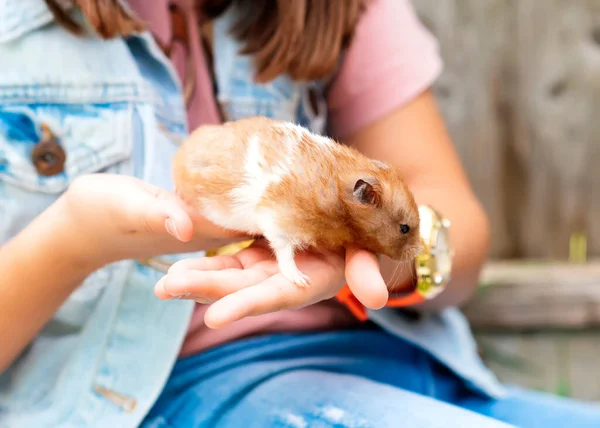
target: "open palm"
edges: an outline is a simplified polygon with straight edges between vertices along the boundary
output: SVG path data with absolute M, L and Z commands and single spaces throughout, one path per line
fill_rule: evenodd
M 286 309 L 298 309 L 335 296 L 346 282 L 356 297 L 368 308 L 377 309 L 385 305 L 388 297 L 388 291 L 379 271 L 379 264 L 374 255 L 356 248 L 350 248 L 344 253 L 303 251 L 296 256 L 296 262 L 300 270 L 310 277 L 311 286 L 305 288 L 296 286 L 279 273 L 277 261 L 264 241 L 258 241 L 232 256 L 218 256 L 183 260 L 173 265 L 165 277 L 156 284 L 155 293 L 161 299 L 183 298 L 211 304 L 205 315 L 205 324 L 212 328 L 218 328 L 248 316 L 254 316 Z

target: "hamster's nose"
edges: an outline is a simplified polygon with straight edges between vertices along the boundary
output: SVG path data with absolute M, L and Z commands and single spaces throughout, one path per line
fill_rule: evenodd
M 412 246 L 408 249 L 409 255 L 410 258 L 414 258 L 418 256 L 421 252 L 422 250 L 422 246 L 419 244 Z

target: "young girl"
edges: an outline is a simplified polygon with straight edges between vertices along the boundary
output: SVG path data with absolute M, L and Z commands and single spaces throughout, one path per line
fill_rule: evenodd
M 600 425 L 600 409 L 592 405 L 500 385 L 479 360 L 467 324 L 456 308 L 473 294 L 489 243 L 486 217 L 469 186 L 429 90 L 442 69 L 436 43 L 419 22 L 408 0 L 203 0 L 193 1 L 41 0 L 3 0 L 0 17 L 0 427 L 266 427 L 270 426 L 419 427 L 596 427 Z M 170 159 L 181 141 L 198 125 L 262 114 L 298 123 L 400 168 L 426 219 L 449 219 L 448 244 L 454 253 L 450 277 L 442 268 L 447 259 L 435 261 L 442 272 L 441 293 L 422 303 L 419 292 L 427 282 L 422 270 L 402 268 L 357 248 L 348 248 L 345 254 L 298 254 L 298 267 L 312 278 L 310 289 L 299 289 L 279 275 L 273 257 L 260 242 L 231 256 L 204 257 L 207 251 L 241 239 L 195 215 L 172 194 Z M 398 299 L 388 296 L 387 282 L 413 297 L 413 308 L 397 308 Z M 425 234 L 434 232 L 432 223 L 421 228 Z

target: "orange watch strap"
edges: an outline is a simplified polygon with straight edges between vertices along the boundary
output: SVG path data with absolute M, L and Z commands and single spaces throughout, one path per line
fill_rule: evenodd
M 424 302 L 426 300 L 421 293 L 420 294 L 416 289 L 409 294 L 401 297 L 395 297 L 389 298 L 386 307 L 405 307 L 414 305 L 420 303 Z
M 365 321 L 368 320 L 368 314 L 366 309 L 354 295 L 353 295 L 347 284 L 338 292 L 336 296 L 337 300 L 346 306 L 355 317 L 361 321 Z
M 336 296 L 337 300 L 346 306 L 355 317 L 361 321 L 365 321 L 368 320 L 368 314 L 367 310 L 353 294 L 347 285 L 345 285 Z M 389 298 L 385 306 L 386 307 L 404 307 L 414 305 L 422 302 L 426 300 L 421 293 L 419 293 L 416 289 L 405 296 Z

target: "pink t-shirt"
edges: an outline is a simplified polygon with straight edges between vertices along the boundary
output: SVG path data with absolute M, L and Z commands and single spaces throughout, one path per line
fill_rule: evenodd
M 332 82 L 328 95 L 329 127 L 332 134 L 341 139 L 378 120 L 409 101 L 432 84 L 441 72 L 442 64 L 438 51 L 437 42 L 419 21 L 409 0 L 372 0 L 366 12 L 360 19 L 353 42 L 346 54 L 339 73 Z M 203 321 L 206 305 L 197 305 L 181 354 L 188 355 L 233 340 L 252 335 L 277 332 L 310 331 L 341 328 L 357 322 L 347 309 L 335 300 L 329 300 L 298 310 L 284 310 L 274 313 L 245 319 L 223 329 L 213 330 L 206 327 Z M 188 45 L 196 68 L 196 89 L 188 110 L 189 122 L 192 129 L 202 124 L 220 122 L 197 26 L 198 19 L 192 6 L 195 0 L 173 0 L 186 14 L 190 39 Z M 155 0 L 151 3 L 140 0 L 128 1 L 139 16 L 148 22 L 155 37 L 165 45 L 170 41 L 172 32 L 167 0 Z M 176 47 L 171 58 L 183 79 L 185 55 L 184 49 Z

